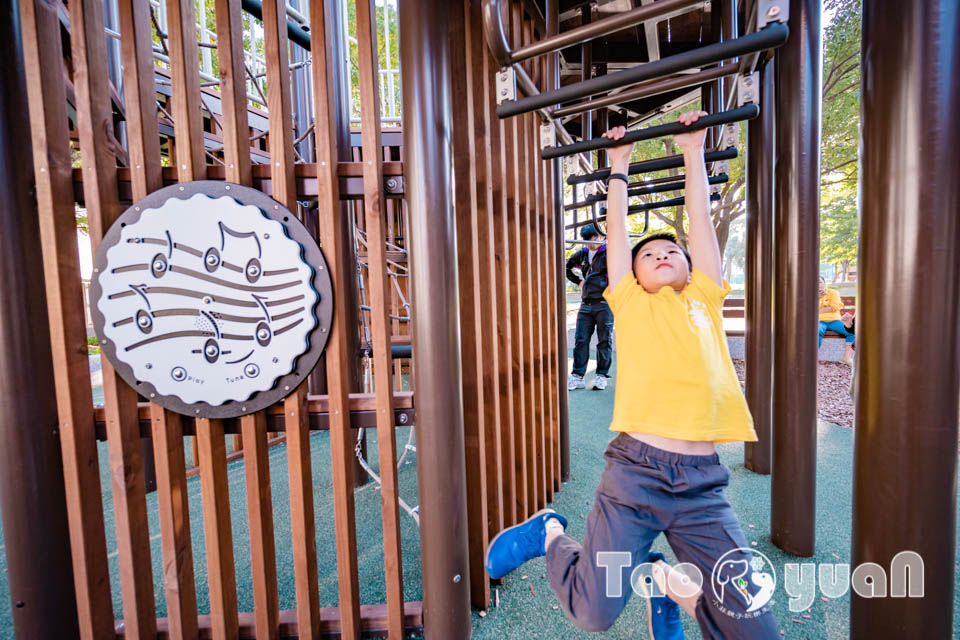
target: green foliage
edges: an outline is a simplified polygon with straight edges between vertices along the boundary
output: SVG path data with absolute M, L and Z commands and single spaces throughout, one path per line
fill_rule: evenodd
M 857 200 L 859 130 L 860 110 L 860 62 L 861 0 L 826 0 L 824 10 L 832 19 L 824 31 L 824 58 L 822 110 L 821 177 L 821 261 L 836 265 L 856 260 L 858 233 Z
M 391 95 L 391 85 L 386 75 L 389 69 L 399 69 L 398 9 L 396 0 L 378 0 L 374 3 L 377 35 L 378 66 L 381 71 L 378 75 L 378 83 L 381 102 L 381 116 L 389 115 L 389 102 L 399 105 L 401 101 L 401 86 L 398 77 L 394 78 Z M 351 117 L 358 117 L 360 112 L 360 84 L 359 57 L 357 33 L 356 3 L 350 1 L 347 5 L 347 23 L 349 56 Z
M 97 336 L 90 336 L 87 338 L 88 352 L 89 355 L 95 355 L 100 353 L 100 347 Z
M 728 238 L 731 223 L 745 213 L 745 167 L 743 153 L 730 161 L 728 171 L 729 181 L 720 185 L 721 201 L 713 203 L 712 216 L 722 255 Z M 658 209 L 650 211 L 650 230 L 667 229 L 674 232 L 682 243 L 686 243 L 687 225 L 683 206 L 666 209 Z M 671 136 L 637 143 L 630 162 L 654 159 L 680 153 Z M 697 101 L 687 106 L 665 115 L 661 118 L 643 125 L 652 126 L 675 121 L 681 113 L 702 108 Z M 682 196 L 682 191 L 653 194 L 634 198 L 630 204 L 648 203 Z M 643 230 L 645 217 L 641 215 L 628 217 L 628 230 L 632 233 L 639 233 Z M 683 169 L 671 169 L 643 175 L 651 179 L 661 177 L 682 175 Z M 745 147 L 745 126 L 739 128 L 740 149 Z

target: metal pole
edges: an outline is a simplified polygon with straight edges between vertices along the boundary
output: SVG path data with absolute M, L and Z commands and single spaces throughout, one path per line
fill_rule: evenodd
M 896 596 L 906 582 L 906 597 L 863 598 L 851 593 L 849 638 L 956 638 L 953 620 L 955 592 L 958 409 L 957 392 L 960 379 L 957 328 L 960 323 L 960 184 L 960 126 L 955 115 L 960 111 L 960 56 L 960 6 L 953 0 L 895 3 L 867 0 L 862 8 L 862 61 L 860 235 L 852 544 L 852 566 L 874 561 L 888 573 L 887 596 Z M 893 558 L 906 550 L 920 555 L 924 568 L 906 570 Z M 918 577 L 922 576 L 923 597 L 915 597 Z
M 591 40 L 639 25 L 649 20 L 661 19 L 669 14 L 674 14 L 692 9 L 694 5 L 699 4 L 703 0 L 660 0 L 655 3 L 616 13 L 595 22 L 586 21 L 579 27 L 518 48 L 511 55 L 512 62 L 516 63 L 533 57 L 559 51 L 570 46 L 587 42 Z M 487 0 L 493 4 L 498 4 L 498 0 Z
M 556 299 L 558 355 L 559 415 L 560 476 L 562 483 L 570 480 L 569 414 L 568 393 L 565 382 L 567 373 L 566 295 L 564 268 L 564 248 L 563 169 L 560 159 L 552 160 L 554 228 L 557 243 L 554 248 L 557 283 Z M 545 8 L 547 36 L 557 34 L 559 30 L 559 0 L 546 0 Z M 548 88 L 552 90 L 560 87 L 560 73 L 559 54 L 553 53 L 548 56 Z
M 628 166 L 628 175 L 635 175 L 643 173 L 660 171 L 673 168 L 679 168 L 684 166 L 683 155 L 674 155 L 661 158 L 633 163 Z M 601 169 L 590 173 L 570 176 L 567 179 L 567 184 L 572 185 L 598 180 L 604 180 L 610 176 L 610 169 Z M 723 160 L 735 159 L 739 153 L 736 147 L 730 147 L 722 150 L 706 152 L 704 158 L 707 163 Z
M 587 81 L 593 76 L 592 47 L 592 42 L 586 42 L 581 45 L 581 81 Z M 592 128 L 593 110 L 584 110 L 581 116 L 581 140 L 588 140 L 593 137 Z M 585 26 L 591 24 L 593 4 L 587 4 L 581 8 L 581 24 Z
M 402 0 L 399 4 L 399 28 L 402 81 L 405 189 L 410 219 L 410 274 L 412 290 L 412 341 L 414 356 L 414 386 L 420 399 L 417 404 L 418 456 L 430 463 L 417 466 L 421 506 L 421 538 L 423 578 L 423 615 L 426 638 L 469 638 L 471 626 L 463 413 L 456 231 L 454 211 L 452 163 L 451 52 L 449 34 L 449 6 L 445 0 Z
M 615 89 L 636 84 L 643 81 L 664 77 L 688 69 L 715 64 L 727 58 L 781 46 L 788 39 L 789 29 L 786 24 L 778 23 L 768 26 L 761 31 L 726 42 L 715 43 L 655 61 L 560 88 L 556 90 L 502 103 L 496 109 L 497 117 L 504 118 L 522 114 L 557 103 L 580 99 Z
M 559 118 L 580 113 L 585 110 L 626 103 L 643 98 L 697 85 L 738 72 L 738 64 L 725 64 L 694 73 L 673 75 L 666 78 L 654 80 L 639 84 L 634 88 L 592 100 L 577 103 L 556 109 L 551 112 L 552 117 Z M 708 111 L 715 111 L 715 109 L 704 109 Z
M 39 228 L 34 193 L 33 165 L 29 160 L 31 145 L 18 2 L 5 3 L 0 14 L 0 54 L 6 62 L 0 68 L 0 208 L 3 212 L 0 239 L 0 304 L 3 310 L 0 319 L 0 405 L 0 498 L 14 632 L 17 638 L 79 638 L 79 632 L 56 405 L 52 359 Z
M 660 208 L 665 208 L 685 205 L 685 197 L 680 197 L 654 202 L 630 206 L 627 209 L 627 215 L 648 211 Z M 590 224 L 596 227 L 598 222 L 606 219 L 606 215 L 598 215 L 588 219 L 570 224 L 565 226 L 565 230 L 575 229 Z M 709 196 L 709 201 L 717 201 L 721 199 L 720 193 L 714 193 Z M 597 229 L 603 234 L 603 229 Z
M 708 115 L 687 126 L 679 122 L 675 122 L 629 131 L 619 141 L 601 137 L 588 139 L 571 144 L 544 148 L 541 153 L 542 159 L 549 159 L 589 151 L 608 148 L 622 144 L 682 133 L 688 131 L 752 119 L 758 115 L 760 109 L 754 104 L 747 104 L 736 109 Z
M 701 86 L 701 109 L 709 113 L 716 113 L 716 104 L 715 95 L 717 82 L 709 82 Z M 706 148 L 711 148 L 715 147 L 717 138 L 715 128 L 711 127 L 706 130 L 704 142 Z
M 819 234 L 821 58 L 820 0 L 795 0 L 790 3 L 791 37 L 776 55 L 776 128 L 775 221 L 777 244 L 775 251 L 774 352 L 773 460 L 771 486 L 771 539 L 778 547 L 794 555 L 808 557 L 815 552 L 815 486 L 817 419 L 817 353 Z
M 685 190 L 685 176 L 668 176 L 669 182 L 662 181 L 658 184 L 630 183 L 628 187 L 627 196 L 632 197 L 664 192 Z M 587 196 L 584 200 L 564 206 L 564 210 L 570 210 L 586 208 L 593 203 L 606 201 L 606 194 L 599 194 L 591 196 Z M 729 182 L 729 176 L 725 172 L 708 178 L 708 185 L 714 185 Z
M 772 337 L 773 273 L 773 212 L 774 208 L 773 175 L 775 152 L 775 129 L 773 63 L 767 62 L 759 71 L 760 116 L 748 124 L 747 137 L 747 153 L 746 280 L 745 303 L 746 328 L 745 339 L 746 395 L 759 441 L 745 444 L 745 466 L 756 473 L 768 475 L 771 471 L 772 387 L 773 365 Z

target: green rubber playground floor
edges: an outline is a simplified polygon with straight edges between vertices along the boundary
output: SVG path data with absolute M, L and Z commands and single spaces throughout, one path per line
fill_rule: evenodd
M 738 514 L 746 537 L 775 564 L 778 584 L 772 605 L 785 638 L 842 640 L 848 637 L 848 596 L 826 602 L 818 594 L 809 610 L 801 614 L 788 611 L 788 597 L 782 586 L 783 567 L 787 562 L 849 563 L 853 431 L 823 422 L 818 426 L 816 557 L 800 560 L 777 549 L 769 540 L 769 476 L 758 476 L 743 468 L 743 444 L 718 445 L 719 457 L 733 470 L 727 496 Z M 633 598 L 616 624 L 603 635 L 582 633 L 566 619 L 547 583 L 543 558 L 532 561 L 494 588 L 494 603 L 484 616 L 473 612 L 473 638 L 489 639 L 646 638 L 646 605 L 641 598 Z M 553 507 L 570 518 L 569 534 L 582 540 L 586 518 L 603 468 L 602 453 L 612 435 L 607 428 L 611 417 L 616 379 L 615 363 L 611 383 L 603 393 L 591 390 L 593 374 L 588 369 L 587 388 L 570 394 L 571 479 L 557 496 Z M 318 432 L 311 436 L 321 606 L 337 606 L 332 490 L 328 433 Z M 374 482 L 370 482 L 355 493 L 361 597 L 362 604 L 385 602 L 380 502 Z M 280 608 L 295 609 L 295 598 L 285 445 L 270 449 Z M 239 459 L 228 466 L 239 610 L 253 611 L 243 466 Z M 187 480 L 199 613 L 209 612 L 199 477 Z M 419 533 L 414 520 L 401 512 L 404 585 L 406 600 L 422 600 Z M 105 443 L 101 443 L 101 478 L 104 489 L 105 523 L 116 618 L 122 618 L 114 524 Z M 154 569 L 157 615 L 166 616 L 161 576 L 161 556 L 155 492 L 147 497 L 150 520 L 150 543 Z M 13 637 L 6 554 L 0 554 L 0 640 Z M 400 497 L 412 506 L 417 505 L 416 456 L 412 451 L 399 472 Z M 368 429 L 368 461 L 377 470 L 376 432 Z M 700 638 L 695 620 L 683 614 L 686 638 Z M 676 561 L 662 535 L 653 546 Z M 408 428 L 397 429 L 398 452 L 408 440 Z M 955 621 L 960 620 L 960 586 L 955 595 Z

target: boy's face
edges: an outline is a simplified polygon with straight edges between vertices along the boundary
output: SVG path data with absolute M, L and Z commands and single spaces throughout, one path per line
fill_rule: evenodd
M 690 277 L 690 269 L 686 258 L 679 246 L 670 240 L 662 239 L 656 239 L 644 245 L 637 255 L 633 267 L 638 282 L 647 292 L 655 293 L 665 286 L 669 286 L 680 292 L 689 281 Z
M 826 286 L 825 279 L 821 276 L 820 276 L 818 282 L 819 292 L 821 295 L 825 292 Z

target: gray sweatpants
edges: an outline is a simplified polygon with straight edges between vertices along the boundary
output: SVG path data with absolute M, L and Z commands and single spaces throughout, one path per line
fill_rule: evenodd
M 583 546 L 565 534 L 554 541 L 547 550 L 546 561 L 550 585 L 564 610 L 576 626 L 587 631 L 603 631 L 611 627 L 625 607 L 632 591 L 630 580 L 634 568 L 646 561 L 652 542 L 662 531 L 680 562 L 690 563 L 700 570 L 703 594 L 696 603 L 696 618 L 705 639 L 739 639 L 780 638 L 778 625 L 768 603 L 749 611 L 751 602 L 765 602 L 764 585 L 772 589 L 761 574 L 755 583 L 749 547 L 737 519 L 723 492 L 731 473 L 715 454 L 707 456 L 682 455 L 658 449 L 622 433 L 611 441 L 605 453 L 606 465 L 588 520 Z M 712 580 L 712 571 L 723 556 L 717 580 Z M 614 583 L 623 587 L 610 589 L 608 572 L 613 572 Z M 620 567 L 625 552 L 630 553 L 630 563 Z M 602 552 L 618 552 L 619 561 L 611 561 L 611 555 Z

